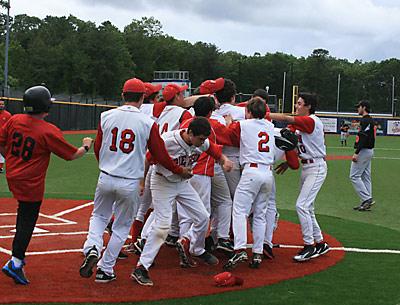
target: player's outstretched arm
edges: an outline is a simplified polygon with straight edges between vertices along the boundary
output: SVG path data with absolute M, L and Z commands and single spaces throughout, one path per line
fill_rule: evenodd
M 92 145 L 93 141 L 93 139 L 89 137 L 86 137 L 82 139 L 82 146 L 78 148 L 74 155 L 72 156 L 72 160 L 74 160 L 81 157 L 87 152 L 89 151 Z
M 233 169 L 234 164 L 226 155 L 222 154 L 220 159 L 219 162 L 221 165 L 224 171 L 229 172 Z

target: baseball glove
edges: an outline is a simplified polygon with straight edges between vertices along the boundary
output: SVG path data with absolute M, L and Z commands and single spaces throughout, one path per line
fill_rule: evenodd
M 296 135 L 288 129 L 284 128 L 280 130 L 281 136 L 275 136 L 275 143 L 276 147 L 284 151 L 289 151 L 295 149 L 297 145 L 298 141 L 298 139 Z

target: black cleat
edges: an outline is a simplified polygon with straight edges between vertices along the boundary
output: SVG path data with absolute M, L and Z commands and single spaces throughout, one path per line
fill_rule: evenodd
M 316 248 L 312 245 L 305 245 L 301 251 L 299 251 L 297 255 L 293 257 L 294 260 L 300 262 L 306 261 L 311 259 L 316 252 Z
M 97 250 L 95 246 L 93 246 L 86 254 L 85 258 L 80 268 L 80 273 L 81 277 L 88 278 L 92 276 L 94 267 L 97 263 L 99 259 L 99 255 Z
M 148 272 L 144 267 L 140 265 L 141 266 L 137 266 L 135 270 L 131 273 L 131 278 L 135 280 L 136 280 L 137 283 L 144 286 L 153 286 L 153 283 L 148 274 Z
M 247 254 L 245 250 L 241 250 L 237 252 L 235 252 L 235 253 L 228 261 L 223 267 L 224 270 L 228 271 L 232 270 L 237 267 L 238 264 L 242 262 L 244 262 L 248 260 L 248 258 Z
M 275 256 L 274 256 L 272 248 L 267 244 L 263 244 L 263 252 L 264 258 L 270 259 L 274 259 Z
M 262 262 L 262 258 L 263 254 L 254 253 L 251 261 L 249 264 L 249 267 L 253 269 L 258 269 Z
M 178 237 L 174 236 L 168 234 L 164 243 L 168 246 L 171 247 L 176 247 L 176 244 L 178 240 Z
M 217 257 L 216 257 L 212 254 L 207 251 L 204 252 L 204 253 L 198 256 L 194 256 L 194 257 L 199 259 L 205 263 L 209 265 L 218 265 L 219 261 Z
M 114 274 L 110 275 L 106 274 L 103 270 L 99 269 L 97 269 L 96 275 L 95 282 L 100 283 L 107 283 L 112 281 L 116 279 L 116 275 Z
M 229 239 L 225 239 L 219 238 L 216 247 L 216 249 L 219 250 L 230 253 L 232 253 L 234 252 L 233 243 Z
M 325 242 L 319 242 L 321 243 L 317 243 L 315 247 L 316 250 L 314 255 L 310 258 L 315 258 L 325 254 L 330 251 L 330 249 L 329 245 Z
M 11 259 L 3 266 L 2 271 L 3 273 L 13 279 L 16 284 L 26 285 L 29 284 L 29 280 L 26 277 L 23 268 L 24 264 L 25 265 L 24 261 L 20 268 L 15 267 L 14 263 Z

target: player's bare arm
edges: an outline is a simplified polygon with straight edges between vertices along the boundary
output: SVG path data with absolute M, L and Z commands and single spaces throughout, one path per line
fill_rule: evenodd
M 86 137 L 82 139 L 82 145 L 81 147 L 77 149 L 76 153 L 72 156 L 72 160 L 82 157 L 83 155 L 89 151 L 92 145 L 93 141 L 93 139 L 89 137 Z

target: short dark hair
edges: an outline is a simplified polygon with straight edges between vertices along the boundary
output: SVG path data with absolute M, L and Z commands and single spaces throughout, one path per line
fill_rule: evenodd
M 318 98 L 316 94 L 314 93 L 304 92 L 300 92 L 298 96 L 304 100 L 304 103 L 306 106 L 310 106 L 310 110 L 309 112 L 310 114 L 314 114 L 315 112 L 318 100 Z
M 193 108 L 195 112 L 195 116 L 198 116 L 205 117 L 211 112 L 215 109 L 215 102 L 213 97 L 209 96 L 202 96 L 198 98 L 197 98 L 194 103 Z
M 371 108 L 369 100 L 361 100 L 361 102 L 360 100 L 356 106 L 357 108 L 361 106 L 361 107 L 365 107 L 365 111 L 368 113 L 370 113 Z
M 260 97 L 266 101 L 267 103 L 269 99 L 269 97 L 268 92 L 266 90 L 262 89 L 256 89 L 253 94 L 252 97 Z
M 153 93 L 147 97 L 146 96 L 143 102 L 145 104 L 150 104 L 159 93 L 160 92 L 155 92 Z
M 215 92 L 215 94 L 217 98 L 220 103 L 225 103 L 230 102 L 231 98 L 236 95 L 236 86 L 234 82 L 233 81 L 229 79 L 225 79 L 224 85 L 223 89 L 219 90 L 220 91 Z
M 201 135 L 206 136 L 208 137 L 211 133 L 211 127 L 209 121 L 204 117 L 195 117 L 190 123 L 188 127 L 188 132 L 190 131 L 192 132 L 194 136 L 199 136 Z
M 254 97 L 248 101 L 246 107 L 248 112 L 249 112 L 252 114 L 253 118 L 263 119 L 265 117 L 266 113 L 266 105 L 264 101 L 259 97 Z
M 123 92 L 123 98 L 125 102 L 139 102 L 139 101 L 144 94 L 145 93 L 128 92 Z

